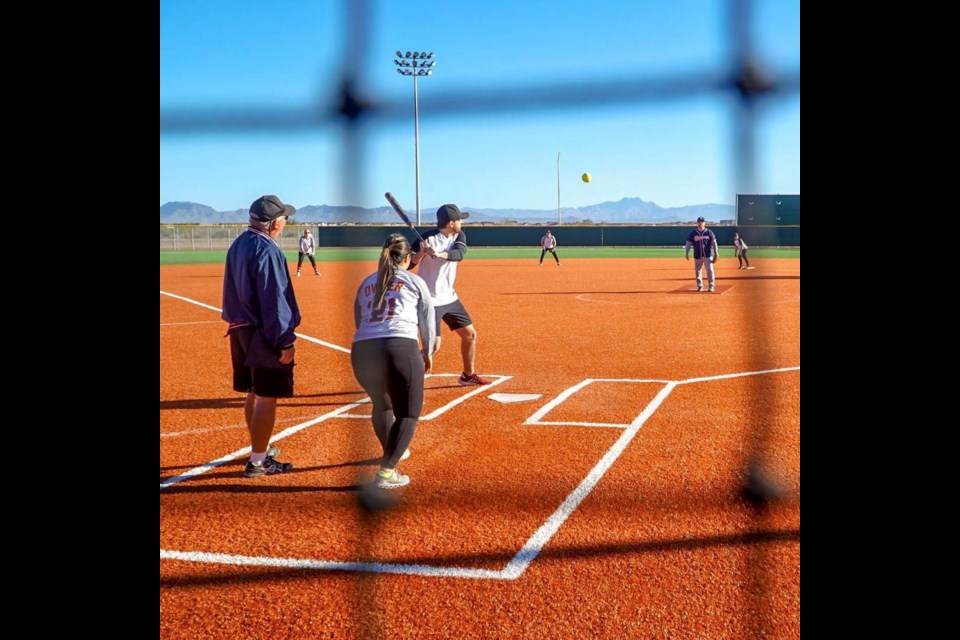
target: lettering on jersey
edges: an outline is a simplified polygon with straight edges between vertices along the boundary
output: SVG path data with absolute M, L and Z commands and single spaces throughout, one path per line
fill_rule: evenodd
M 365 286 L 363 290 L 363 295 L 366 297 L 375 297 L 376 291 L 376 283 Z M 404 283 L 398 281 L 393 285 L 387 287 L 387 292 L 394 291 L 398 292 L 402 290 Z
M 382 306 L 378 308 L 373 308 L 373 301 L 367 303 L 367 309 L 372 309 L 370 315 L 369 322 L 374 323 L 381 323 L 386 319 L 399 315 L 399 300 L 394 297 L 385 297 Z

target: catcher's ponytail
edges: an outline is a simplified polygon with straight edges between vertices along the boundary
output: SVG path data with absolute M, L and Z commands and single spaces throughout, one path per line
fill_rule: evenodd
M 402 234 L 394 233 L 387 238 L 383 245 L 378 267 L 378 274 L 374 307 L 378 309 L 382 307 L 384 297 L 388 287 L 394 278 L 399 266 L 410 253 L 411 249 L 408 241 Z

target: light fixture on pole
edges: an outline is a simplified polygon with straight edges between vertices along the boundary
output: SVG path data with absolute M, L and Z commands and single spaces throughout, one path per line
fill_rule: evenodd
M 408 51 L 404 53 L 397 51 L 394 63 L 399 74 L 406 76 L 412 76 L 414 81 L 415 144 L 415 165 L 417 225 L 421 224 L 420 188 L 419 169 L 419 119 L 417 78 L 432 75 L 435 64 L 435 53 L 431 52 Z

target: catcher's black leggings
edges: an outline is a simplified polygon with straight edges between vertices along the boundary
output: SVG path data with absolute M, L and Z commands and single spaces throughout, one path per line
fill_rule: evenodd
M 412 440 L 416 424 L 423 406 L 424 382 L 424 363 L 415 339 L 395 337 L 364 340 L 352 344 L 351 361 L 355 377 L 370 397 L 373 405 L 372 419 L 374 430 L 383 448 L 383 468 L 394 468 Z
M 317 269 L 315 259 L 312 254 L 306 254 L 302 252 L 299 252 L 297 271 L 300 271 L 305 256 L 309 258 L 309 260 L 313 267 L 316 272 Z
M 543 249 L 541 253 L 540 260 L 540 264 L 542 264 L 545 254 L 548 252 L 552 253 L 558 265 L 559 263 L 559 259 L 557 253 L 555 249 Z

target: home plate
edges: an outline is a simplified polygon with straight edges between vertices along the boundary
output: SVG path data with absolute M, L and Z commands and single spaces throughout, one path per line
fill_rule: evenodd
M 521 394 L 499 393 L 488 394 L 487 397 L 492 400 L 503 403 L 516 403 L 536 400 L 542 397 L 542 394 Z

